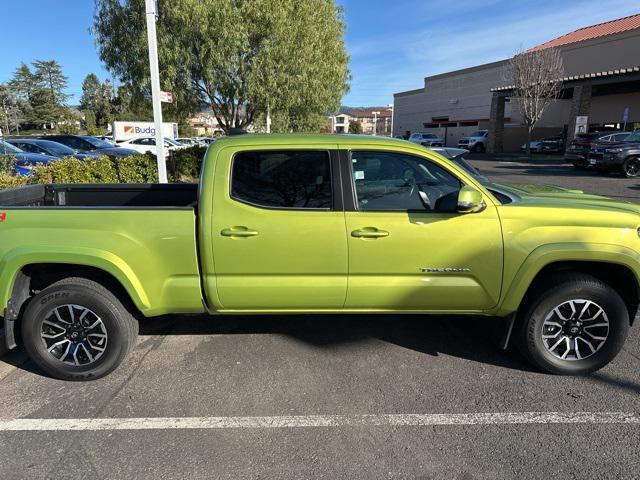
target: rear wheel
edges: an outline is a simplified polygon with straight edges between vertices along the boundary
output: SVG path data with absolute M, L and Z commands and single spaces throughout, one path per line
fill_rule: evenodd
M 41 291 L 31 300 L 24 313 L 22 320 L 22 335 L 25 348 L 31 359 L 48 374 L 54 377 L 67 380 L 87 380 L 100 378 L 112 372 L 124 359 L 135 344 L 138 331 L 138 322 L 115 296 L 108 290 L 96 282 L 82 278 L 68 278 L 54 284 Z
M 634 178 L 640 175 L 640 158 L 636 157 L 631 157 L 625 161 L 623 165 L 622 170 L 623 175 L 627 178 Z
M 577 375 L 592 372 L 601 368 L 609 363 L 621 349 L 627 336 L 629 327 L 629 317 L 627 308 L 622 299 L 610 286 L 591 276 L 580 274 L 572 274 L 563 276 L 536 294 L 520 320 L 519 339 L 520 350 L 534 365 L 549 373 L 568 375 Z

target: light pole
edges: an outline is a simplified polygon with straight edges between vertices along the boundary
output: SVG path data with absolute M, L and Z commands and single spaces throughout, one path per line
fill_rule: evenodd
M 374 136 L 377 135 L 377 116 L 381 114 L 380 113 L 379 111 L 372 111 L 372 113 L 374 116 L 374 130 L 373 134 Z
M 160 94 L 160 86 L 157 49 L 156 28 L 158 0 L 145 0 L 146 23 L 147 29 L 149 61 L 152 93 L 152 100 L 155 132 L 156 152 L 159 183 L 168 183 L 166 168 L 166 161 L 164 153 L 164 138 L 162 128 L 162 112 Z
M 393 130 L 394 122 L 394 104 L 388 104 L 388 107 L 391 111 L 391 118 L 390 133 L 390 137 L 393 137 L 394 134 Z

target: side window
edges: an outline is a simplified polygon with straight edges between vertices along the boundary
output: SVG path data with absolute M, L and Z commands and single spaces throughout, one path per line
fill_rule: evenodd
M 264 151 L 262 152 L 244 152 L 236 154 L 233 160 L 231 180 L 231 198 L 247 203 L 271 208 L 332 209 L 332 191 L 329 153 L 325 151 Z
M 26 152 L 33 152 L 32 146 L 29 144 L 14 142 L 13 145 L 22 150 Z
M 443 168 L 434 163 L 420 157 L 392 152 L 354 151 L 352 155 L 352 167 L 358 206 L 360 211 L 406 211 L 455 212 L 457 208 L 457 196 L 462 184 L 458 179 Z

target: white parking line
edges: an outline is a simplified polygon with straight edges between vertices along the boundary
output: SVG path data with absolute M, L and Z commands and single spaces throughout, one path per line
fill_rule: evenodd
M 51 418 L 35 419 L 0 419 L 0 431 L 90 431 L 115 430 L 203 429 L 252 429 L 318 427 L 407 426 L 506 425 L 531 424 L 627 424 L 640 425 L 640 414 L 620 412 L 521 412 L 519 413 L 474 413 L 452 414 L 397 414 L 343 415 L 279 416 L 247 417 L 176 417 L 122 418 L 101 418 L 55 419 Z

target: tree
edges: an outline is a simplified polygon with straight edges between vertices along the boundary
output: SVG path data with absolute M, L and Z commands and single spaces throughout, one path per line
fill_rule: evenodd
M 63 107 L 70 96 L 65 93 L 68 83 L 68 78 L 63 74 L 61 66 L 54 60 L 37 60 L 32 63 L 35 69 L 34 76 L 39 87 L 47 90 L 51 96 L 51 100 L 53 104 L 59 107 Z
M 112 83 L 106 80 L 103 84 L 94 73 L 90 73 L 84 79 L 82 85 L 82 95 L 80 101 L 80 108 L 86 112 L 91 111 L 94 116 L 95 123 L 94 127 L 106 127 L 112 121 L 114 107 L 113 104 L 114 96 Z
M 259 114 L 270 109 L 275 131 L 319 130 L 326 120 L 326 112 L 337 110 L 341 99 L 348 88 L 349 73 L 347 68 L 348 58 L 343 40 L 345 28 L 341 10 L 333 0 L 173 0 L 162 4 L 157 29 L 162 89 L 174 91 L 174 103 L 169 109 L 193 112 L 205 105 L 210 107 L 223 129 L 247 128 Z M 93 31 L 96 36 L 100 56 L 110 70 L 128 86 L 149 96 L 149 80 L 144 0 L 97 0 Z
M 361 122 L 355 120 L 349 122 L 349 133 L 356 134 L 362 134 L 363 130 Z
M 14 129 L 18 134 L 20 125 L 23 120 L 22 115 L 23 102 L 9 86 L 5 84 L 0 84 L 0 128 L 4 129 L 7 135 L 11 133 L 11 129 Z
M 538 50 L 519 52 L 512 58 L 509 65 L 514 94 L 518 99 L 518 105 L 527 129 L 527 136 L 526 153 L 528 157 L 531 153 L 530 149 L 531 137 L 533 129 L 551 102 L 557 98 L 562 88 L 562 78 L 564 74 L 563 61 L 559 51 L 555 48 L 546 48 Z

